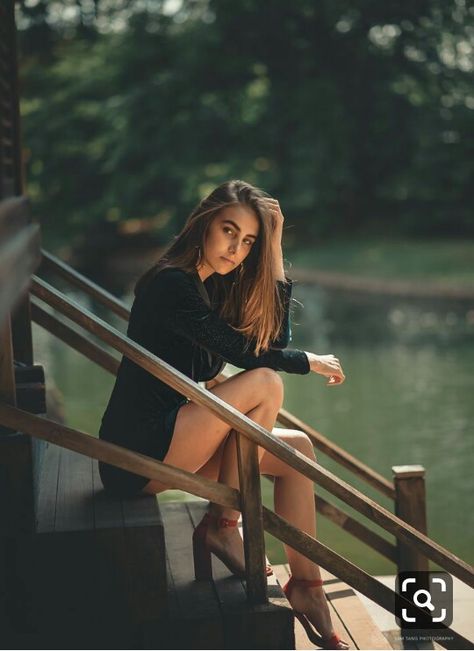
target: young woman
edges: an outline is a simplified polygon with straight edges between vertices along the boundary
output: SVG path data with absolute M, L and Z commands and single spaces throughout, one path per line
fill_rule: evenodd
M 291 339 L 290 306 L 292 282 L 284 273 L 281 242 L 284 219 L 277 200 L 247 183 L 235 179 L 218 187 L 194 209 L 181 232 L 160 259 L 137 283 L 127 335 L 196 382 L 213 379 L 227 362 L 246 370 L 211 388 L 211 392 L 311 459 L 316 459 L 310 439 L 301 431 L 273 427 L 283 400 L 283 383 L 277 370 L 305 375 L 312 371 L 328 377 L 328 387 L 342 383 L 345 377 L 338 359 L 333 355 L 322 355 L 286 347 Z M 158 459 L 166 463 L 237 488 L 239 484 L 234 430 L 210 411 L 191 401 L 123 356 L 112 394 L 101 424 L 99 437 Z M 284 546 L 293 575 L 284 590 L 293 607 L 306 626 L 311 622 L 323 639 L 315 640 L 327 648 L 345 649 L 349 646 L 335 635 L 322 585 L 319 567 L 290 547 Z M 243 543 L 236 526 L 239 513 L 212 503 L 204 519 L 194 532 L 194 546 L 196 578 L 208 575 L 210 552 L 215 553 L 237 576 L 243 576 L 245 566 Z M 311 536 L 316 535 L 313 483 L 263 448 L 258 448 L 260 473 L 274 477 L 275 512 Z M 171 487 L 100 462 L 100 473 L 105 488 L 115 494 L 128 495 L 141 492 L 156 494 Z

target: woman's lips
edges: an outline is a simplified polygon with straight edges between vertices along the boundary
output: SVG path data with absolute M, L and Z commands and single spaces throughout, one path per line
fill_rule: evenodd
M 223 256 L 221 256 L 222 259 L 233 265 L 235 263 L 233 262 L 232 261 L 228 259 Z

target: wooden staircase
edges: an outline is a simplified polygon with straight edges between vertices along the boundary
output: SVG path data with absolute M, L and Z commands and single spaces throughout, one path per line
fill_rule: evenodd
M 244 581 L 233 576 L 222 562 L 213 555 L 213 581 L 195 581 L 192 554 L 192 532 L 207 508 L 207 500 L 198 499 L 160 503 L 154 495 L 128 499 L 111 498 L 104 493 L 98 474 L 97 461 L 53 444 L 47 444 L 44 451 L 41 488 L 38 500 L 36 530 L 33 536 L 24 538 L 16 573 L 27 589 L 24 614 L 30 632 L 9 640 L 11 648 L 21 648 L 27 642 L 39 648 L 133 648 L 176 649 L 314 649 L 280 587 L 289 577 L 287 565 L 274 566 L 274 575 L 268 578 L 268 604 L 249 605 Z M 337 632 L 350 643 L 352 649 L 391 649 L 352 589 L 323 569 L 325 587 Z

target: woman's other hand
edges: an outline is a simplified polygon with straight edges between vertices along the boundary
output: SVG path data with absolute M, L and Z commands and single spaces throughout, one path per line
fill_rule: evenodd
M 338 358 L 331 354 L 327 355 L 318 355 L 314 353 L 305 351 L 309 361 L 311 371 L 320 374 L 329 378 L 326 386 L 334 386 L 345 381 L 345 375 L 343 371 Z

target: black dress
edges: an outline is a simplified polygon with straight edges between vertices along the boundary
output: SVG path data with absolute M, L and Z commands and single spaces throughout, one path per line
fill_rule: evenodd
M 214 305 L 211 276 L 203 283 L 197 271 L 189 273 L 177 268 L 165 268 L 160 271 L 140 294 L 135 297 L 128 325 L 127 336 L 196 382 L 209 380 L 215 377 L 227 362 L 244 369 L 267 367 L 291 373 L 306 374 L 310 372 L 309 360 L 303 350 L 285 348 L 291 339 L 290 308 L 292 280 L 278 281 L 278 285 L 285 307 L 285 315 L 279 335 L 269 350 L 257 356 L 248 348 L 249 340 L 219 317 Z M 99 433 L 100 438 L 163 461 L 170 444 L 178 409 L 189 400 L 180 393 L 123 356 L 109 402 L 103 416 Z M 105 489 L 115 494 L 127 496 L 137 493 L 148 483 L 149 479 L 99 461 L 100 476 Z

